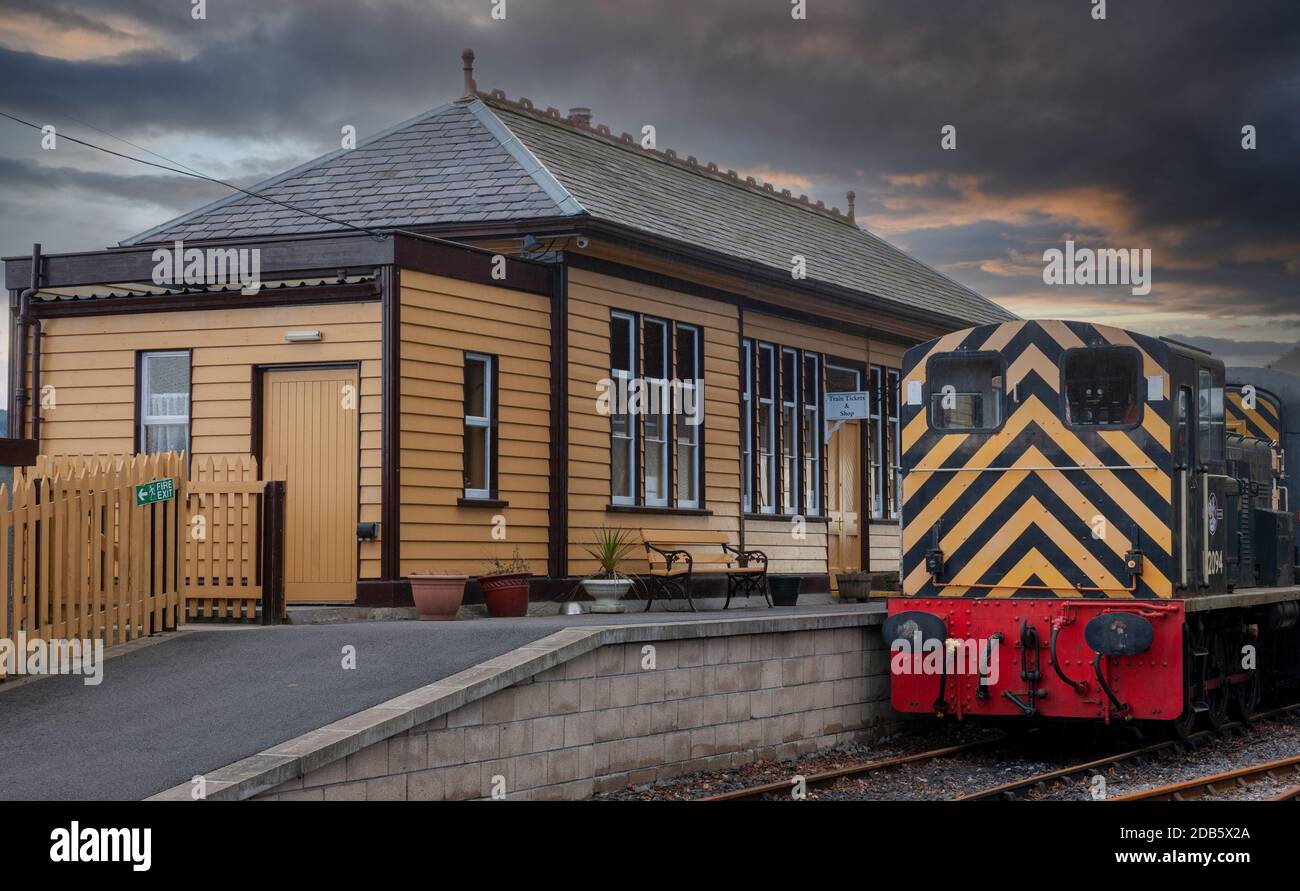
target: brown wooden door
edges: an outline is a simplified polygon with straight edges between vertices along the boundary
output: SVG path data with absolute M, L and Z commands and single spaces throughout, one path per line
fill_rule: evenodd
M 828 546 L 828 561 L 832 584 L 837 586 L 834 580 L 837 573 L 861 571 L 861 553 L 859 499 L 861 467 L 859 441 L 859 422 L 845 422 L 832 436 L 827 448 Z
M 358 374 L 352 367 L 297 370 L 268 370 L 264 376 L 262 463 L 264 478 L 286 480 L 285 541 L 285 595 L 288 602 L 350 602 L 355 599 L 357 574 Z

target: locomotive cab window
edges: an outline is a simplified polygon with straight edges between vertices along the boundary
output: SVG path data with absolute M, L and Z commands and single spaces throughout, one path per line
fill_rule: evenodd
M 1001 425 L 1003 382 L 1000 360 L 987 356 L 939 356 L 930 361 L 928 372 L 932 427 L 943 430 L 992 430 Z
M 1141 405 L 1139 383 L 1142 378 L 1142 361 L 1138 351 L 1129 347 L 1099 347 L 1067 351 L 1063 357 L 1062 368 L 1066 422 L 1075 426 L 1116 427 L 1136 424 L 1140 419 Z

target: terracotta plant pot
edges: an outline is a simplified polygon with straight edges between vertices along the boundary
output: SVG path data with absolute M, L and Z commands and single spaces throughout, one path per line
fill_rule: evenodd
M 521 617 L 527 615 L 530 573 L 520 572 L 483 576 L 478 579 L 483 592 L 489 615 L 493 617 Z
M 421 621 L 445 621 L 455 619 L 462 603 L 467 579 L 466 575 L 411 574 L 409 578 L 412 590 L 412 596 Z

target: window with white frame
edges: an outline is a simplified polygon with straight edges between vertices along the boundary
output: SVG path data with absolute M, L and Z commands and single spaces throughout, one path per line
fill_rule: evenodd
M 616 395 L 611 401 L 613 408 L 610 416 L 611 430 L 611 499 L 615 505 L 635 505 L 637 490 L 637 466 L 636 419 L 630 410 L 630 400 L 626 398 L 629 388 L 637 375 L 637 350 L 636 317 L 629 314 L 614 311 L 611 315 L 611 382 Z
M 621 311 L 611 311 L 611 382 L 610 407 L 611 431 L 611 501 L 614 505 L 696 510 L 703 506 L 701 452 L 703 423 L 702 336 L 700 327 Z
M 870 366 L 870 383 L 868 431 L 869 474 L 868 479 L 869 499 L 872 519 L 893 519 L 898 517 L 901 500 L 899 405 L 899 373 L 897 369 Z
M 821 355 L 770 343 L 746 340 L 741 347 L 745 378 L 741 393 L 744 443 L 741 450 L 744 481 L 744 509 L 755 514 L 820 515 L 822 511 L 823 462 L 822 363 Z
M 643 374 L 642 395 L 645 475 L 644 480 L 645 505 L 663 507 L 668 505 L 671 470 L 669 458 L 669 418 L 668 379 L 670 360 L 670 346 L 667 322 L 655 319 L 645 319 L 643 330 Z
M 704 415 L 702 382 L 700 328 L 678 323 L 675 327 L 675 424 L 676 430 L 674 463 L 676 478 L 676 507 L 697 509 L 700 505 L 699 485 L 700 433 Z
M 495 357 L 486 354 L 464 353 L 464 498 L 469 499 L 490 499 L 495 497 L 492 481 L 494 460 L 493 423 L 495 375 Z
M 139 437 L 140 449 L 147 453 L 188 451 L 190 420 L 190 353 L 185 351 L 142 352 L 140 359 L 140 424 Z
M 741 401 L 742 459 L 742 468 L 743 510 L 748 513 L 754 511 L 753 485 L 753 454 L 754 436 L 753 432 L 754 414 L 752 394 L 754 378 L 754 353 L 752 340 L 744 340 L 742 347 L 742 369 L 743 373 Z
M 770 344 L 760 344 L 758 350 L 757 394 L 757 441 L 758 457 L 757 480 L 758 508 L 760 513 L 776 513 L 775 500 L 777 467 L 776 460 L 777 428 L 775 402 L 776 378 L 776 349 Z
M 792 349 L 782 349 L 779 386 L 781 401 L 780 426 L 781 454 L 781 509 L 783 514 L 792 515 L 799 512 L 799 457 L 801 449 L 799 398 L 799 378 L 798 353 Z
M 823 436 L 822 413 L 821 373 L 819 357 L 813 353 L 805 353 L 803 375 L 803 403 L 805 447 L 803 451 L 803 470 L 804 490 L 803 507 L 805 514 L 815 516 L 821 513 L 822 478 L 821 473 L 821 457 Z

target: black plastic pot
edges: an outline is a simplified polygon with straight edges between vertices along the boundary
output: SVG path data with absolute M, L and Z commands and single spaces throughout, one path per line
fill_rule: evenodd
M 774 576 L 768 575 L 768 581 L 771 598 L 775 606 L 792 606 L 796 605 L 799 593 L 800 584 L 802 580 L 802 576 Z

